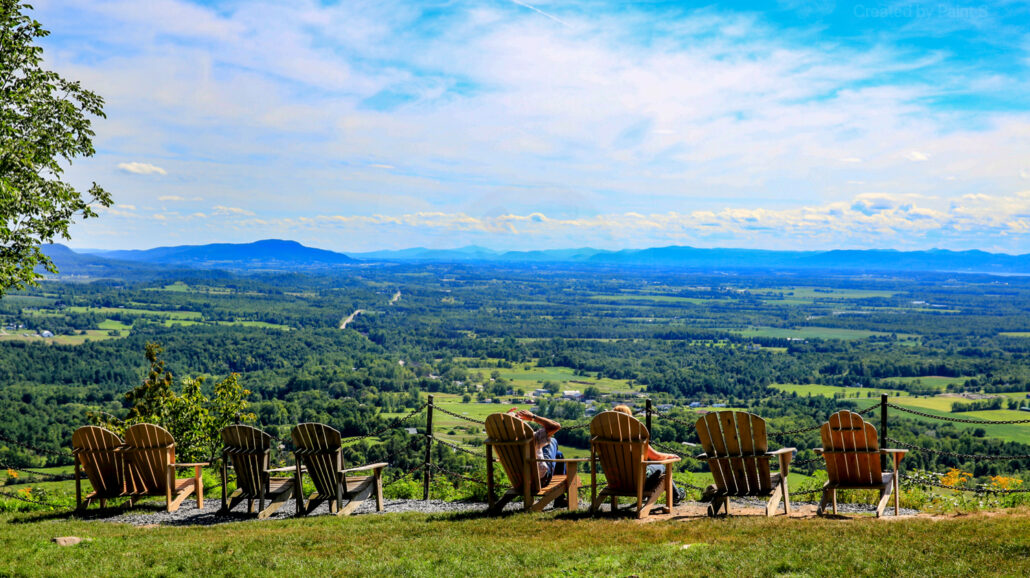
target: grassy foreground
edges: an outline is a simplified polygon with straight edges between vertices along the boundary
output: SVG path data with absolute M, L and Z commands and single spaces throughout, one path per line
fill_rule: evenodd
M 614 576 L 705 575 L 1026 575 L 1030 574 L 1030 509 L 994 515 L 983 514 L 942 519 L 917 518 L 894 521 L 869 519 L 798 519 L 746 517 L 713 520 L 696 519 L 640 524 L 633 520 L 593 519 L 565 514 L 513 515 L 497 519 L 479 516 L 403 514 L 336 519 L 331 517 L 186 528 L 176 527 L 142 528 L 34 514 L 0 516 L 0 575 L 164 575 L 186 573 L 196 575 L 290 575 L 302 570 L 306 575 L 610 575 Z M 92 540 L 63 548 L 51 543 L 51 537 L 71 535 Z

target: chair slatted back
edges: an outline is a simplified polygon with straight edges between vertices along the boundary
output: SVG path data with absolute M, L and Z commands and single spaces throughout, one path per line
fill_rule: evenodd
M 635 418 L 621 412 L 607 411 L 596 415 L 591 422 L 591 446 L 601 465 L 608 487 L 615 491 L 635 491 L 637 486 L 637 470 L 646 456 L 646 451 L 649 441 L 649 432 L 644 424 Z
M 842 410 L 830 416 L 829 420 L 823 424 L 820 430 L 825 458 L 828 478 L 830 482 L 853 485 L 864 485 L 877 486 L 882 484 L 882 474 L 877 433 L 872 424 L 864 421 L 861 415 L 847 410 Z
M 141 423 L 130 426 L 125 433 L 125 439 L 130 475 L 135 488 L 135 493 L 164 494 L 168 486 L 167 465 L 175 463 L 175 442 L 171 434 L 163 428 L 154 424 Z
M 114 432 L 97 426 L 84 426 L 75 430 L 72 437 L 73 452 L 95 492 L 99 495 L 117 495 L 123 491 L 122 462 L 118 451 L 123 445 L 123 441 Z
M 268 481 L 268 476 L 265 472 L 269 469 L 272 437 L 268 434 L 251 426 L 241 425 L 236 425 L 223 428 L 221 435 L 223 443 L 223 457 L 228 457 L 231 461 L 237 477 L 237 487 L 242 493 L 243 497 L 259 498 L 263 493 Z
M 717 488 L 726 494 L 739 496 L 769 494 L 773 488 L 770 471 L 766 423 L 763 418 L 747 412 L 722 411 L 708 413 L 696 421 L 696 429 Z
M 494 445 L 493 448 L 505 471 L 513 488 L 522 489 L 524 481 L 523 468 L 526 457 L 536 457 L 535 448 L 533 444 L 534 431 L 527 423 L 507 413 L 497 413 L 487 417 L 485 424 L 486 431 L 488 438 L 487 442 L 525 442 L 521 444 Z M 531 463 L 529 470 L 529 482 L 533 493 L 539 492 L 540 488 L 539 469 L 535 463 Z
M 335 498 L 340 481 L 339 473 L 344 467 L 341 433 L 328 425 L 317 423 L 302 423 L 293 428 L 291 435 L 295 449 L 295 455 L 302 461 L 320 496 Z

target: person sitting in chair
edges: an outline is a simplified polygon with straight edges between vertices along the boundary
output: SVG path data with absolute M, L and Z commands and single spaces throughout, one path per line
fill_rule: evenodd
M 564 459 L 564 455 L 558 448 L 558 442 L 552 436 L 561 429 L 561 425 L 553 420 L 536 415 L 529 411 L 512 408 L 508 413 L 521 420 L 533 422 L 540 426 L 534 433 L 534 446 L 537 460 L 545 460 Z M 546 461 L 538 461 L 537 465 L 542 487 L 547 486 L 550 482 L 554 474 L 565 474 L 565 464 Z
M 653 464 L 646 467 L 646 476 L 645 487 L 654 488 L 666 471 L 667 465 Z M 663 460 L 679 457 L 674 454 L 663 453 L 655 450 L 648 443 L 645 456 L 645 460 Z M 686 492 L 673 482 L 673 504 L 677 505 L 685 498 Z M 632 417 L 633 416 L 632 409 L 626 405 L 618 405 L 612 408 L 612 411 L 620 412 Z

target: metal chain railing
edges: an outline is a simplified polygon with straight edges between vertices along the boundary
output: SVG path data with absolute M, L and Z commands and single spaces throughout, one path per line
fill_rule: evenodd
M 24 473 L 52 478 L 67 479 L 71 479 L 72 474 L 64 474 L 43 472 L 30 469 L 12 466 L 0 463 L 0 470 L 11 470 Z
M 17 445 L 25 449 L 28 449 L 38 454 L 44 454 L 58 456 L 66 458 L 70 458 L 71 456 L 70 452 L 64 451 L 53 450 L 39 447 L 16 440 L 3 434 L 0 434 L 0 441 L 3 441 Z
M 1020 420 L 1007 420 L 997 421 L 983 420 L 964 418 L 958 418 L 947 416 L 940 416 L 918 411 L 891 403 L 886 404 L 894 409 L 923 417 L 937 420 L 978 425 L 1004 425 L 1023 424 L 1030 423 L 1030 419 Z
M 487 482 L 452 471 L 442 467 L 437 464 L 428 464 L 431 469 L 435 470 L 451 477 L 457 478 L 483 485 L 488 485 Z
M 377 437 L 390 430 L 399 427 L 419 414 L 428 407 L 429 403 L 423 403 L 420 407 L 416 408 L 407 415 L 401 418 L 396 419 L 390 424 L 375 432 L 344 439 L 342 443 L 351 443 L 373 437 Z
M 957 491 L 970 492 L 980 494 L 1009 494 L 1030 493 L 1030 487 L 1021 489 L 1010 489 L 979 487 L 973 488 L 966 488 L 948 485 L 919 476 L 902 473 L 901 476 L 902 480 L 906 480 L 911 481 L 914 486 L 927 485 Z
M 446 409 L 434 403 L 433 406 L 434 410 L 442 412 L 453 417 L 467 421 L 473 423 L 481 425 L 485 425 L 484 421 L 477 420 L 464 415 L 459 414 Z
M 487 458 L 485 453 L 479 453 L 469 449 L 460 446 L 456 444 L 435 436 L 433 436 L 433 440 L 438 442 L 455 450 L 472 456 L 478 458 L 483 459 Z
M 58 507 L 58 504 L 53 503 L 49 503 L 41 501 L 33 500 L 26 497 L 13 494 L 8 492 L 0 491 L 0 496 L 39 506 L 54 507 Z
M 934 449 L 919 446 L 907 443 L 888 436 L 886 439 L 896 445 L 919 452 L 924 452 L 939 455 L 967 459 L 987 461 L 1002 460 L 1013 460 L 1030 459 L 1030 455 L 1026 454 L 1022 455 L 1001 455 L 995 456 L 980 454 L 967 454 Z
M 407 478 L 412 474 L 421 470 L 425 468 L 427 464 L 419 464 L 409 470 L 403 474 L 382 485 L 384 489 L 391 486 L 396 483 Z

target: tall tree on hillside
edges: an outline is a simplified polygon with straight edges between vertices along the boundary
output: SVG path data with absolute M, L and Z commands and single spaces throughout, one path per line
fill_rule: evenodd
M 43 49 L 34 43 L 50 33 L 25 13 L 32 7 L 17 0 L 0 0 L 0 297 L 8 290 L 35 283 L 40 277 L 37 267 L 56 273 L 55 265 L 40 250 L 41 245 L 53 241 L 57 235 L 69 239 L 69 226 L 76 215 L 84 218 L 95 217 L 94 205 L 111 206 L 111 196 L 94 182 L 85 195 L 61 179 L 64 170 L 61 163 L 70 163 L 75 157 L 91 157 L 95 152 L 90 117 L 103 117 L 103 98 L 42 67 Z

